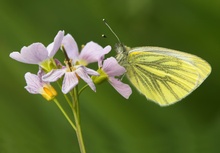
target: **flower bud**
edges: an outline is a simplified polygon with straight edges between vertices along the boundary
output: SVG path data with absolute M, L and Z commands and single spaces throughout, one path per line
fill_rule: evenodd
M 45 99 L 49 101 L 54 99 L 57 94 L 56 90 L 49 84 L 45 84 L 42 89 L 41 94 Z

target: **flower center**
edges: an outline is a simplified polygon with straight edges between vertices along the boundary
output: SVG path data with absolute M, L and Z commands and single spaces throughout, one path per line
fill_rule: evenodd
M 76 69 L 72 64 L 72 60 L 71 59 L 69 60 L 65 60 L 64 62 L 67 68 L 66 71 L 68 72 L 72 72 L 76 70 Z
M 96 71 L 101 75 L 97 76 L 93 76 L 91 77 L 94 83 L 97 84 L 101 84 L 103 82 L 108 80 L 108 75 L 101 69 L 103 68 L 100 68 Z
M 52 59 L 46 60 L 40 63 L 40 67 L 42 67 L 45 72 L 49 72 L 53 69 L 56 69 L 57 67 L 55 62 L 54 59 L 50 58 Z

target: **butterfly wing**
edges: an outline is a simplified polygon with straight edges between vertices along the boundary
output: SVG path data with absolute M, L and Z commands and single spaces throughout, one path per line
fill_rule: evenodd
M 130 81 L 137 89 L 140 93 L 145 94 L 146 98 L 157 103 L 162 106 L 170 105 L 180 100 L 188 95 L 200 85 L 206 78 L 211 72 L 211 68 L 209 64 L 204 60 L 197 56 L 182 52 L 164 48 L 158 47 L 138 47 L 130 50 L 128 54 L 127 63 L 124 65 L 127 71 L 127 76 Z

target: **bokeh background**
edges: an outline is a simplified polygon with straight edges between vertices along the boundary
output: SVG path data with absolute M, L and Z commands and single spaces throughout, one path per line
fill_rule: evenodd
M 114 46 L 116 39 L 102 22 L 102 18 L 106 18 L 109 23 L 124 43 L 130 47 L 151 45 L 175 49 L 198 55 L 208 61 L 212 67 L 212 73 L 202 85 L 189 96 L 177 104 L 162 108 L 154 103 L 148 101 L 133 88 L 133 93 L 129 100 L 123 99 L 107 82 L 97 87 L 97 92 L 95 93 L 88 89 L 80 97 L 81 117 L 84 139 L 88 153 L 216 153 L 220 152 L 220 102 L 219 97 L 220 77 L 220 0 L 214 0 L 205 1 L 199 0 L 99 0 L 94 1 L 90 0 L 73 1 L 67 0 L 58 1 L 50 0 L 40 0 L 36 1 L 24 0 L 0 0 L 0 7 L 0 86 L 0 153 L 79 153 L 77 140 L 74 131 L 53 102 L 48 102 L 39 95 L 31 95 L 23 88 L 26 84 L 23 76 L 27 71 L 37 73 L 37 66 L 20 63 L 9 58 L 10 51 L 19 51 L 23 47 L 35 42 L 41 42 L 46 45 L 52 42 L 58 30 L 63 30 L 67 33 L 71 33 L 80 45 L 92 40 L 103 46 L 108 45 Z M 100 37 L 103 33 L 107 35 L 107 40 Z M 110 55 L 115 55 L 113 50 Z M 130 82 L 125 78 L 126 83 Z M 58 55 L 62 58 L 62 54 Z

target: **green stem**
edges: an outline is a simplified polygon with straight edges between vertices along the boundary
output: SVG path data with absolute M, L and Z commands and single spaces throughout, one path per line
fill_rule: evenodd
M 76 127 L 76 133 L 80 149 L 81 153 L 86 153 L 86 152 L 83 139 L 81 128 L 80 121 L 79 105 L 78 96 L 78 87 L 76 86 L 73 90 L 73 113 L 75 121 Z
M 86 85 L 82 87 L 78 93 L 78 95 L 80 95 L 82 91 L 86 89 L 89 85 L 87 83 Z
M 77 129 L 73 122 L 72 121 L 66 113 L 62 107 L 59 103 L 57 99 L 52 100 L 54 101 L 63 114 L 74 130 L 77 131 Z
M 67 95 L 65 94 L 63 94 L 66 100 L 71 108 L 72 110 L 72 106 L 73 107 L 71 102 Z M 57 82 L 57 83 L 60 89 L 62 89 L 61 84 L 59 79 Z

